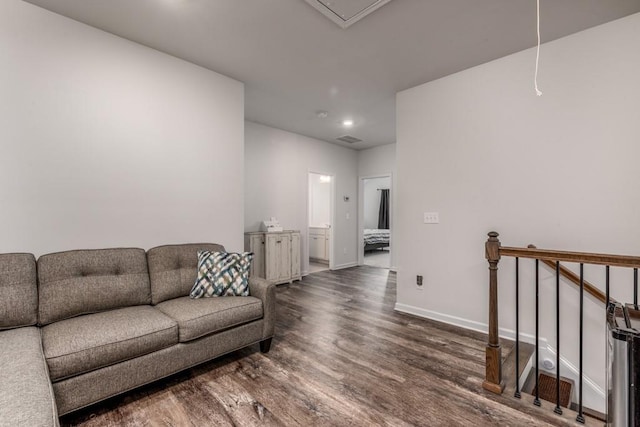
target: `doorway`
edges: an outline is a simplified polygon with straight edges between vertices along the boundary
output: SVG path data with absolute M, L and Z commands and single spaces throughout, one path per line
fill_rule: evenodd
M 368 177 L 360 179 L 361 209 L 360 221 L 361 253 L 359 259 L 359 264 L 388 269 L 391 267 L 391 214 L 392 210 L 391 201 L 391 175 L 384 175 L 380 176 Z
M 330 269 L 332 256 L 332 243 L 333 239 L 332 232 L 332 206 L 334 182 L 334 176 L 327 174 L 313 172 L 309 172 L 308 185 L 308 248 L 309 273 L 313 273 Z

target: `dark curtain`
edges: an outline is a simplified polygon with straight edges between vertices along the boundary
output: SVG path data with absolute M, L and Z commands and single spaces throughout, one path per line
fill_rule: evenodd
M 380 204 L 378 220 L 378 229 L 389 229 L 389 199 L 390 189 L 381 189 L 380 200 Z

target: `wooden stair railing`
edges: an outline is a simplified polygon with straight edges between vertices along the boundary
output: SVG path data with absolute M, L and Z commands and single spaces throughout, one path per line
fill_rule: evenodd
M 634 304 L 638 305 L 638 270 L 640 266 L 640 257 L 631 256 L 539 249 L 532 245 L 526 248 L 510 247 L 502 247 L 497 232 L 490 232 L 485 247 L 485 256 L 489 264 L 489 311 L 488 342 L 486 348 L 486 375 L 482 386 L 487 390 L 499 394 L 503 392 L 505 386 L 502 376 L 502 357 L 499 337 L 498 306 L 498 263 L 502 257 L 512 257 L 516 259 L 516 301 L 518 297 L 518 260 L 522 258 L 536 260 L 536 266 L 540 261 L 556 271 L 556 292 L 559 292 L 560 275 L 580 287 L 580 315 L 579 408 L 577 421 L 584 422 L 582 399 L 582 393 L 583 307 L 583 295 L 585 291 L 604 303 L 616 301 L 609 294 L 609 266 L 634 269 Z M 607 295 L 603 294 L 599 289 L 585 280 L 583 268 L 585 264 L 599 265 L 606 266 L 606 279 Z M 556 327 L 557 367 L 560 361 L 560 330 L 559 323 L 560 303 L 556 297 Z M 538 271 L 536 267 L 536 343 L 538 342 Z M 568 262 L 580 264 L 580 275 L 575 274 L 559 262 Z M 516 351 L 518 347 L 518 302 L 516 302 Z M 562 411 L 558 403 L 554 412 L 561 415 Z M 516 385 L 515 397 L 520 397 L 519 389 Z M 538 358 L 536 353 L 536 374 L 538 371 Z M 537 395 L 534 404 L 541 405 Z M 559 369 L 557 372 L 559 385 Z
M 506 256 L 554 261 L 580 263 L 609 266 L 635 268 L 640 267 L 640 257 L 623 255 L 616 255 L 580 252 L 550 250 L 534 248 L 502 247 L 497 239 L 498 232 L 495 237 L 498 244 L 500 256 Z
M 607 299 L 606 295 L 595 286 L 589 282 L 583 279 L 584 288 L 585 292 L 586 292 L 603 303 L 603 304 L 607 304 Z M 580 287 L 580 277 L 572 271 L 561 264 L 559 267 L 561 276 L 567 279 L 572 283 L 578 287 Z M 543 264 L 547 266 L 552 269 L 557 268 L 554 262 L 547 260 L 542 260 Z M 609 296 L 609 302 L 613 303 L 618 302 L 613 298 Z M 527 248 L 538 249 L 535 245 L 530 244 Z

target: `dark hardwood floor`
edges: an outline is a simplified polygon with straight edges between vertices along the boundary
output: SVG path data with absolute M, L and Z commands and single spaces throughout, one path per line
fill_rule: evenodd
M 103 426 L 273 426 L 360 426 L 383 425 L 395 426 L 576 425 L 569 414 L 559 417 L 553 413 L 553 405 L 543 403 L 543 409 L 532 406 L 529 396 L 517 401 L 509 393 L 499 396 L 482 390 L 486 335 L 395 312 L 395 274 L 383 269 L 364 266 L 337 271 L 324 271 L 307 276 L 300 282 L 279 287 L 276 334 L 269 354 L 261 354 L 256 345 L 61 418 L 62 425 Z M 505 356 L 509 355 L 511 343 L 504 343 Z

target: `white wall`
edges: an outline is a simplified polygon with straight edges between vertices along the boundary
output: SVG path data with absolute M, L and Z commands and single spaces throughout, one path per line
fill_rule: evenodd
M 395 270 L 397 254 L 394 249 L 395 235 L 395 215 L 397 203 L 396 190 L 397 186 L 396 173 L 397 169 L 396 160 L 396 144 L 386 144 L 388 145 L 379 146 L 364 150 L 358 151 L 358 175 L 360 179 L 359 198 L 360 213 L 359 220 L 362 225 L 359 229 L 360 254 L 358 260 L 359 264 L 363 264 L 364 260 L 363 253 L 363 249 L 364 245 L 362 231 L 365 227 L 364 209 L 364 188 L 362 179 L 367 178 L 383 176 L 391 176 L 391 181 L 390 227 L 391 231 L 390 242 L 390 260 L 391 270 Z
M 334 269 L 357 264 L 357 155 L 356 151 L 333 144 L 251 122 L 246 122 L 245 131 L 245 231 L 258 231 L 261 220 L 273 216 L 277 217 L 284 228 L 300 230 L 302 239 L 302 252 L 301 256 L 303 273 L 308 272 L 308 241 L 307 237 L 308 215 L 308 172 L 315 172 L 333 176 L 335 180 L 335 221 L 332 226 L 334 242 Z M 343 201 L 343 195 L 350 198 L 348 202 Z
M 370 178 L 364 180 L 364 207 L 363 211 L 364 223 L 364 228 L 369 229 L 378 229 L 378 222 L 380 203 L 380 193 L 379 189 L 390 189 L 391 181 L 390 177 L 382 177 L 380 178 Z
M 360 177 L 368 177 L 386 175 L 393 175 L 396 170 L 396 144 L 388 144 L 386 145 L 378 146 L 364 150 L 358 151 L 358 173 Z
M 0 4 L 0 234 L 0 252 L 24 251 L 39 254 L 66 249 L 129 246 L 146 248 L 167 243 L 213 241 L 224 244 L 231 250 L 241 250 L 243 239 L 243 84 L 226 77 L 17 0 L 3 0 Z
M 498 230 L 504 246 L 525 246 L 531 242 L 543 248 L 640 255 L 640 193 L 636 185 L 640 182 L 640 121 L 638 115 L 640 52 L 640 13 L 543 45 L 539 83 L 544 95 L 536 98 L 532 84 L 535 51 L 530 49 L 397 94 L 397 158 L 398 166 L 396 240 L 398 276 L 398 308 L 481 329 L 486 328 L 488 313 L 488 272 L 483 250 L 487 231 Z M 585 355 L 586 374 L 604 386 L 604 309 L 587 298 L 585 313 L 589 349 Z M 563 311 L 562 354 L 577 365 L 577 291 L 565 285 L 562 290 Z M 514 330 L 513 260 L 503 259 L 500 264 L 500 326 Z M 542 335 L 555 342 L 554 296 L 555 280 L 552 273 L 543 269 L 542 291 L 548 295 L 542 302 Z M 533 283 L 523 281 L 523 319 L 525 332 L 533 333 Z M 617 285 L 612 295 L 627 301 L 631 298 L 630 271 L 624 282 Z M 422 224 L 422 212 L 440 211 L 440 225 Z M 414 282 L 417 274 L 424 275 L 424 289 L 419 291 Z M 603 286 L 600 269 L 593 280 Z M 532 275 L 531 267 L 524 267 L 527 281 Z
M 331 179 L 330 176 L 313 173 L 309 173 L 309 207 L 309 221 L 308 223 L 310 227 L 325 227 L 331 224 L 331 181 L 322 181 L 322 177 Z

